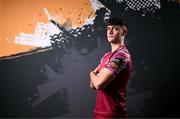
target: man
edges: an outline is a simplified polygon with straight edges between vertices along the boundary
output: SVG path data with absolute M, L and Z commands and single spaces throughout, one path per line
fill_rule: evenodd
M 127 84 L 130 76 L 131 70 L 131 56 L 124 43 L 124 39 L 128 31 L 127 28 L 127 23 L 124 17 L 114 17 L 110 19 L 109 19 L 107 23 L 107 39 L 111 46 L 111 51 L 105 54 L 102 58 L 99 65 L 98 66 L 95 70 L 90 72 L 90 86 L 92 89 L 96 89 L 97 93 L 96 98 L 96 103 L 94 113 L 94 118 L 110 118 L 127 117 L 127 110 L 125 98 Z

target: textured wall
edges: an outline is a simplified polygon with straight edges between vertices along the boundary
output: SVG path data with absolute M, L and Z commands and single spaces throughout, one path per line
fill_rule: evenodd
M 179 94 L 179 53 L 180 49 L 179 44 L 179 37 L 180 25 L 179 27 L 180 4 L 176 1 L 160 1 L 156 0 L 150 2 L 146 1 L 137 2 L 138 0 L 134 2 L 126 0 L 106 1 L 100 0 L 100 2 L 104 7 L 96 10 L 96 15 L 93 24 L 87 24 L 82 27 L 70 30 L 68 30 L 58 24 L 58 22 L 51 20 L 51 21 L 61 32 L 51 35 L 51 48 L 48 47 L 45 51 L 40 52 L 42 49 L 15 55 L 18 57 L 11 57 L 1 58 L 0 63 L 0 92 L 1 96 L 0 101 L 0 117 L 47 117 L 51 118 L 58 117 L 92 117 L 95 100 L 95 92 L 89 88 L 89 71 L 96 67 L 104 53 L 110 50 L 109 45 L 106 40 L 106 29 L 104 21 L 106 17 L 113 16 L 123 15 L 127 16 L 129 23 L 129 32 L 126 38 L 126 44 L 132 54 L 133 62 L 133 69 L 127 92 L 128 112 L 130 117 L 179 117 L 179 102 L 178 98 Z M 69 42 L 62 42 L 63 40 Z

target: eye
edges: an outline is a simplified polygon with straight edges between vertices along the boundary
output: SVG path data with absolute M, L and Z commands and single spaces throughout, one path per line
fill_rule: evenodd
M 116 30 L 117 30 L 121 29 L 118 27 L 113 28 Z
M 110 30 L 109 26 L 108 28 L 107 26 L 107 30 Z

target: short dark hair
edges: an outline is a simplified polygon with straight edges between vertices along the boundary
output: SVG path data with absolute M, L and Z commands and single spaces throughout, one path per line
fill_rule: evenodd
M 111 25 L 116 25 L 123 26 L 127 26 L 127 19 L 125 17 L 121 16 L 122 17 L 113 17 L 108 19 L 106 23 L 108 25 L 106 26 Z

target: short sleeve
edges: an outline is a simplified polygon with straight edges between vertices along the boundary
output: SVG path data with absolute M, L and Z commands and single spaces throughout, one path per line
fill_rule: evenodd
M 118 74 L 120 73 L 120 71 L 124 69 L 125 68 L 126 68 L 128 60 L 126 57 L 122 56 L 117 56 L 113 58 L 105 65 L 105 68 L 109 69 L 109 70 Z

